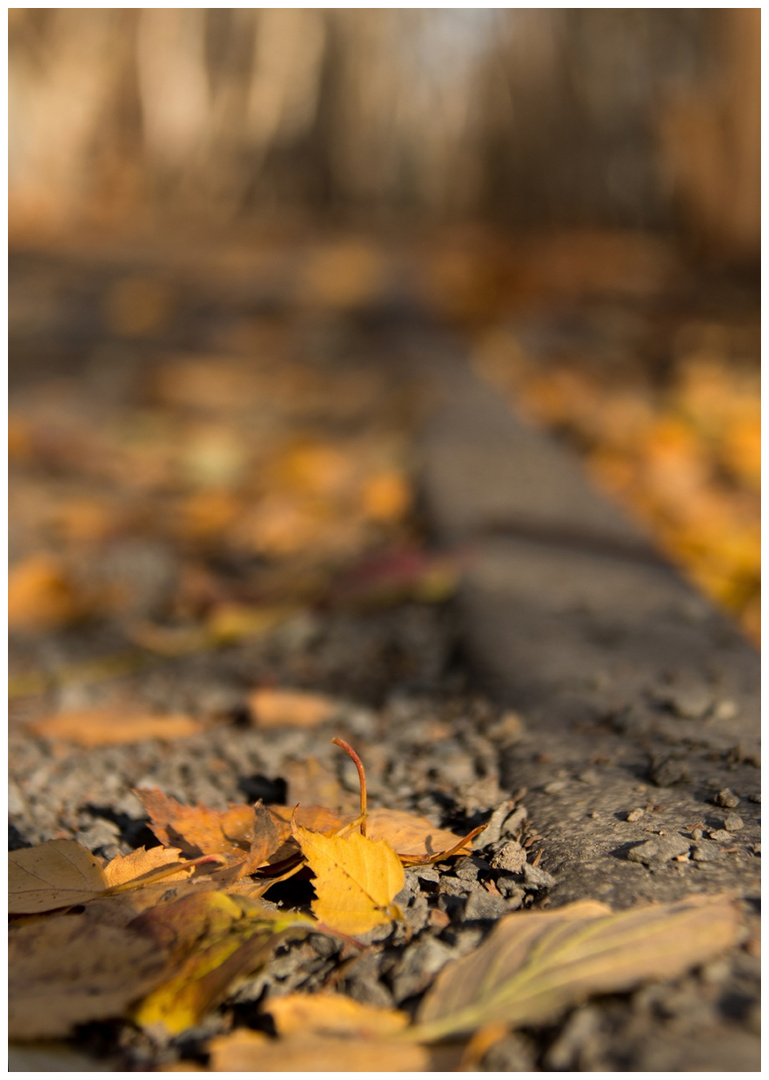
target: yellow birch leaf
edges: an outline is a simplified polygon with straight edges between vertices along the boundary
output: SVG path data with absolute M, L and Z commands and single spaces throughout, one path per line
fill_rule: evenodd
M 582 901 L 548 913 L 516 912 L 502 919 L 486 942 L 467 956 L 445 967 L 427 994 L 409 1036 L 420 1042 L 471 1032 L 495 1022 L 516 1025 L 548 1021 L 568 1006 L 593 994 L 625 991 L 645 981 L 673 978 L 721 953 L 735 942 L 739 927 L 739 911 L 731 897 L 697 895 L 676 903 L 646 906 L 616 913 L 594 901 Z
M 108 886 L 101 864 L 88 850 L 76 841 L 66 840 L 52 840 L 36 846 L 9 853 L 8 885 L 9 889 L 9 914 L 32 914 L 83 903 L 101 894 Z
M 344 837 L 326 837 L 294 824 L 293 834 L 315 876 L 314 886 L 318 896 L 311 907 L 317 918 L 331 928 L 347 934 L 360 934 L 400 916 L 400 910 L 392 902 L 405 883 L 404 871 L 396 852 L 384 841 L 373 841 L 357 833 Z

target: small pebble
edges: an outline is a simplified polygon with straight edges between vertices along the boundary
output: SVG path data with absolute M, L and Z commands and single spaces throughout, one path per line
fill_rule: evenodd
M 688 852 L 690 846 L 688 841 L 679 835 L 655 837 L 630 849 L 627 855 L 628 861 L 648 864 L 665 862 L 677 856 Z
M 736 814 L 730 814 L 726 816 L 724 824 L 725 829 L 730 832 L 736 832 L 742 829 L 744 825 L 743 820 Z
M 691 836 L 693 840 L 698 841 L 702 839 L 703 835 L 703 830 L 700 828 L 696 828 L 692 830 Z
M 563 780 L 554 780 L 546 784 L 543 789 L 546 794 L 555 794 L 564 790 L 567 786 L 567 781 Z
M 719 791 L 713 798 L 713 802 L 717 805 L 727 808 L 733 808 L 739 805 L 740 798 L 729 789 L 725 788 Z
M 749 802 L 760 804 L 761 802 L 761 792 L 752 793 L 749 797 Z
M 717 721 L 727 721 L 735 718 L 738 714 L 738 708 L 735 702 L 730 699 L 722 699 L 715 704 L 712 713 L 713 719 Z
M 713 844 L 706 841 L 693 847 L 691 857 L 694 862 L 704 862 L 717 860 L 720 854 L 717 847 Z
M 491 861 L 491 865 L 493 868 L 516 874 L 522 873 L 526 861 L 526 853 L 519 843 L 512 841 L 504 845 L 494 856 Z
M 627 821 L 632 822 L 638 821 L 644 814 L 644 808 L 635 808 L 627 814 Z
M 496 897 L 482 890 L 478 890 L 469 896 L 464 908 L 464 917 L 467 921 L 482 920 L 495 920 L 506 914 L 509 909 L 507 904 L 501 896 Z
M 731 843 L 733 839 L 732 835 L 727 831 L 723 829 L 711 830 L 709 834 L 711 840 L 715 841 L 718 843 Z

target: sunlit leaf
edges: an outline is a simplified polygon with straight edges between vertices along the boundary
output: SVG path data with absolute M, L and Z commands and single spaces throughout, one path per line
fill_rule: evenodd
M 392 900 L 403 887 L 405 880 L 403 868 L 397 855 L 385 841 L 374 841 L 355 833 L 347 837 L 326 837 L 295 824 L 293 832 L 315 877 L 314 885 L 317 895 L 311 909 L 320 921 L 331 928 L 347 934 L 363 933 L 400 915 Z

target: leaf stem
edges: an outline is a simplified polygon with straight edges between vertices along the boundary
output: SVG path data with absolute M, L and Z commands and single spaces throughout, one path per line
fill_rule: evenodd
M 361 835 L 366 836 L 367 794 L 365 772 L 363 764 L 359 756 L 347 742 L 338 738 L 335 738 L 331 741 L 345 751 L 353 761 L 356 766 L 358 772 L 360 785 L 360 806 L 361 814 L 360 829 Z

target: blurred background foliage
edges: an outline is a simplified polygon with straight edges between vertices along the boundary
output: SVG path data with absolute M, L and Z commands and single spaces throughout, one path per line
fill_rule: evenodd
M 11 222 L 18 225 L 82 218 L 107 222 L 139 211 L 230 220 L 248 214 L 300 210 L 351 215 L 403 214 L 435 220 L 478 218 L 524 227 L 593 226 L 677 229 L 723 254 L 757 254 L 759 221 L 760 9 L 553 9 L 18 9 L 9 10 L 10 163 Z
M 141 265 L 110 285 L 103 312 L 107 332 L 133 342 L 164 332 L 183 311 L 173 296 L 211 293 L 220 307 L 260 290 L 329 323 L 383 300 L 406 298 L 463 334 L 475 366 L 535 422 L 543 424 L 579 451 L 598 481 L 622 499 L 706 592 L 735 613 L 754 640 L 759 636 L 760 340 L 760 9 L 18 9 L 9 9 L 9 219 L 12 250 L 51 245 L 71 258 L 98 237 L 138 239 Z M 19 368 L 39 345 L 45 303 L 69 308 L 61 265 L 47 294 L 35 266 L 15 286 L 11 264 L 11 342 Z

